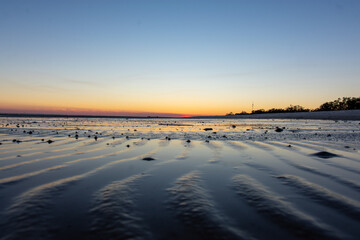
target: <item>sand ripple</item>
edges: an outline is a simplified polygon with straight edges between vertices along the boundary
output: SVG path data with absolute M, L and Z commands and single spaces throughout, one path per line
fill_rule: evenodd
M 201 239 L 251 239 L 244 232 L 237 229 L 229 224 L 227 219 L 219 212 L 207 191 L 201 185 L 200 173 L 196 171 L 187 174 L 178 179 L 175 183 L 173 187 L 169 188 L 168 190 L 171 195 L 170 205 L 175 211 L 177 215 L 189 228 L 197 233 Z
M 235 191 L 241 196 L 246 199 L 249 204 L 257 209 L 262 214 L 268 217 L 273 221 L 283 226 L 292 233 L 300 237 L 308 239 L 340 239 L 329 227 L 310 216 L 298 210 L 288 202 L 285 201 L 280 198 L 254 179 L 248 176 L 239 174 L 233 178 L 234 186 Z
M 95 194 L 95 200 L 93 206 L 94 206 L 90 211 L 94 218 L 91 229 L 93 234 L 95 234 L 97 239 L 152 239 L 151 233 L 146 229 L 146 224 L 142 219 L 139 213 L 136 212 L 136 205 L 134 202 L 134 195 L 136 192 L 136 183 L 146 176 L 144 175 L 135 175 L 123 180 L 114 182 L 104 187 Z

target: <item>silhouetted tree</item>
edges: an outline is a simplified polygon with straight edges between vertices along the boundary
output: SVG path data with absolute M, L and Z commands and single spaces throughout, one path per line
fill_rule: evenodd
M 344 98 L 339 98 L 333 101 L 323 103 L 319 108 L 312 110 L 303 107 L 299 105 L 294 105 L 296 106 L 291 105 L 285 109 L 279 108 L 272 108 L 268 110 L 267 111 L 263 109 L 253 110 L 250 114 L 274 113 L 296 112 L 322 111 L 328 111 L 345 110 L 349 110 L 360 109 L 360 97 L 356 98 L 357 97 L 342 97 Z M 235 113 L 236 116 L 237 115 L 249 114 L 244 111 L 240 113 Z M 231 112 L 226 114 L 227 115 L 235 115 Z
M 235 113 L 235 115 L 245 115 L 250 114 L 245 111 L 243 111 L 239 113 Z
M 258 109 L 260 110 L 254 110 L 253 109 L 252 114 L 259 114 L 267 112 L 263 109 Z
M 277 108 L 272 108 L 266 111 L 267 110 L 262 109 L 256 110 L 251 113 L 253 114 L 270 113 L 277 113 L 294 112 L 306 112 L 310 111 L 310 109 L 306 109 L 299 105 L 294 105 L 296 106 L 291 105 L 285 109 Z
M 325 111 L 344 110 L 349 110 L 360 109 L 360 98 L 350 97 L 344 97 L 341 99 L 342 98 L 337 98 L 339 99 L 333 101 L 327 102 L 321 105 L 316 111 Z

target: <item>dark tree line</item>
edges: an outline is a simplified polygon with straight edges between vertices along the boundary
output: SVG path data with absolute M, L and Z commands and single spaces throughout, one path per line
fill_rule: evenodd
M 350 97 L 344 97 L 342 98 L 343 99 L 339 98 L 336 100 L 328 102 L 322 104 L 319 108 L 311 110 L 303 107 L 299 105 L 294 105 L 296 106 L 291 105 L 288 107 L 284 109 L 280 108 L 274 108 L 267 110 L 262 109 L 254 110 L 249 114 L 273 113 L 280 113 L 299 112 L 320 111 L 328 111 L 345 110 L 349 110 L 360 109 L 360 98 Z M 245 115 L 250 113 L 244 112 L 238 113 L 232 113 L 232 112 L 225 115 Z
M 279 113 L 296 112 L 309 112 L 310 110 L 311 109 L 306 109 L 299 105 L 294 105 L 296 106 L 291 105 L 290 106 L 284 109 L 278 108 L 272 108 L 266 111 L 267 110 L 262 109 L 258 110 L 255 110 L 251 113 Z
M 324 103 L 317 109 L 314 110 L 316 111 L 325 111 L 344 110 L 349 110 L 360 109 L 360 98 L 350 97 L 345 97 L 341 98 L 343 99 L 339 98 L 336 100 Z

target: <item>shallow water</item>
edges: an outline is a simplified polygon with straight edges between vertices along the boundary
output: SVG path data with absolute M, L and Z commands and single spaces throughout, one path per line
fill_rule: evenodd
M 9 239 L 360 239 L 360 121 L 289 120 L 153 119 L 48 118 L 0 118 L 0 238 Z M 143 161 L 151 157 L 153 161 Z M 280 133 L 277 128 L 284 129 Z

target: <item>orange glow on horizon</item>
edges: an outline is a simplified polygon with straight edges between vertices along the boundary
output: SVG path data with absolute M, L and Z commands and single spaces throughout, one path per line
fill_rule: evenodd
M 94 105 L 91 107 L 80 104 L 70 107 L 58 105 L 46 106 L 37 104 L 32 105 L 16 104 L 3 104 L 0 105 L 0 113 L 49 114 L 72 115 L 81 115 L 126 116 L 154 116 L 177 117 L 208 116 L 220 116 L 231 112 L 234 113 L 239 113 L 243 111 L 250 113 L 252 109 L 248 108 L 244 108 L 233 106 L 228 106 L 224 107 L 219 104 L 210 104 L 206 105 L 200 104 L 198 105 L 194 104 L 189 107 L 189 104 L 184 105 L 172 103 L 173 104 L 165 104 L 152 107 L 153 106 L 143 106 L 134 104 L 123 108 L 113 106 L 99 105 Z M 275 106 L 265 106 L 263 107 L 255 105 L 253 110 L 263 109 L 267 110 L 271 108 L 285 108 L 289 106 L 289 105 Z
M 134 116 L 145 117 L 149 116 L 156 117 L 154 116 L 173 117 L 184 117 L 201 116 L 207 114 L 185 114 L 176 112 L 144 111 L 130 111 L 108 110 L 97 109 L 83 108 L 77 108 L 55 107 L 23 107 L 19 106 L 13 107 L 0 107 L 0 113 L 6 113 L 29 114 L 53 114 L 58 115 L 56 114 L 63 115 L 81 115 L 104 116 Z

